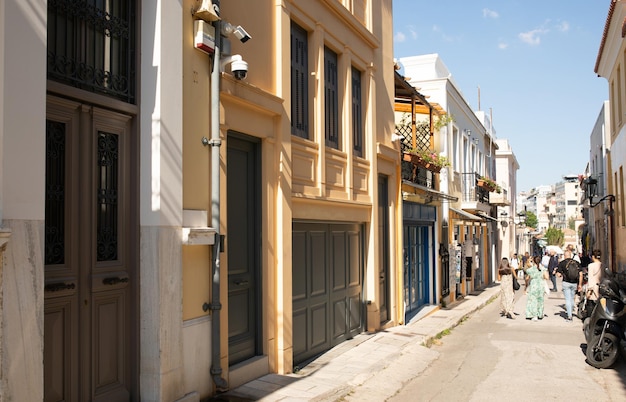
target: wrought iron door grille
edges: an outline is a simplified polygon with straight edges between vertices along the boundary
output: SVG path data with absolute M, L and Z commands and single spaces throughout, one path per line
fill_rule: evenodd
M 135 1 L 127 0 L 48 0 L 48 12 L 47 75 L 49 79 L 67 84 L 79 88 L 113 97 L 129 103 L 135 103 L 136 71 L 135 52 L 136 48 L 135 37 Z

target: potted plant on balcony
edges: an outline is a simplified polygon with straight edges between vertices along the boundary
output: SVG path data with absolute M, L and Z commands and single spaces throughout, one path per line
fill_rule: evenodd
M 493 180 L 485 176 L 479 176 L 477 185 L 480 187 L 484 188 L 490 192 L 496 191 L 500 187 Z
M 404 160 L 408 161 L 412 163 L 423 167 L 431 171 L 438 173 L 445 167 L 451 165 L 446 157 L 439 154 L 434 150 L 428 149 L 412 149 L 403 155 Z

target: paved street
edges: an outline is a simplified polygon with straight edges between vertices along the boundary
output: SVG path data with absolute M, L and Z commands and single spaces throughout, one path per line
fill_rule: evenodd
M 546 302 L 545 317 L 542 321 L 534 322 L 524 319 L 526 297 L 519 291 L 515 311 L 520 314 L 514 321 L 499 316 L 499 300 L 482 309 L 431 348 L 438 355 L 429 367 L 405 385 L 390 401 L 532 401 L 555 400 L 578 401 L 582 400 L 605 401 L 626 401 L 626 364 L 620 362 L 614 369 L 598 370 L 585 363 L 584 349 L 585 345 L 581 321 L 576 319 L 571 323 L 564 321 L 564 300 L 562 292 L 552 293 Z M 348 400 L 358 400 L 356 396 Z
M 499 285 L 468 296 L 454 308 L 437 310 L 411 323 L 374 334 L 363 334 L 330 350 L 295 374 L 282 376 L 270 374 L 213 399 L 217 401 L 396 401 L 526 401 L 567 400 L 626 401 L 626 365 L 622 361 L 613 369 L 595 370 L 585 362 L 582 323 L 577 319 L 570 323 L 564 320 L 564 299 L 561 292 L 552 293 L 545 303 L 545 319 L 535 322 L 524 319 L 526 297 L 518 290 L 515 311 L 519 314 L 514 321 L 499 315 Z

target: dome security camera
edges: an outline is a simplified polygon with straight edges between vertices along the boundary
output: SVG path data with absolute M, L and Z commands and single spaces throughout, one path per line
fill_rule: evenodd
M 243 80 L 247 77 L 248 69 L 248 63 L 241 59 L 239 60 L 234 60 L 231 64 L 231 70 L 234 76 L 237 80 Z
M 220 67 L 220 71 L 225 71 L 226 64 L 230 64 L 232 75 L 238 80 L 243 80 L 247 77 L 248 67 L 248 62 L 244 61 L 241 55 L 238 54 L 230 56 L 225 57 L 221 60 Z

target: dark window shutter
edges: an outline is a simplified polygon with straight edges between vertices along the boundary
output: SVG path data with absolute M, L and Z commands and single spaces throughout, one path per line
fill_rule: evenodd
M 363 125 L 362 102 L 361 71 L 353 67 L 351 68 L 352 81 L 352 124 L 353 136 L 354 154 L 358 156 L 363 156 Z
M 326 145 L 339 150 L 339 140 L 338 135 L 339 131 L 338 116 L 338 77 L 337 54 L 325 46 L 324 52 L 325 58 L 325 72 L 324 76 L 325 84 L 325 127 Z
M 308 48 L 307 33 L 303 28 L 292 22 L 291 25 L 291 122 L 291 130 L 292 134 L 307 139 L 309 138 L 308 111 Z

